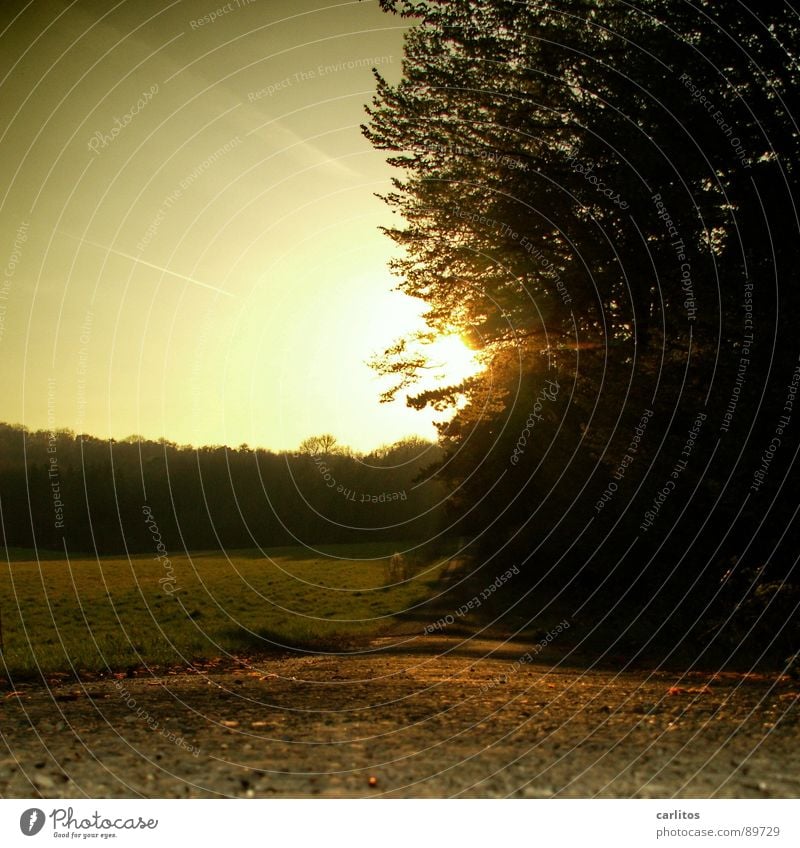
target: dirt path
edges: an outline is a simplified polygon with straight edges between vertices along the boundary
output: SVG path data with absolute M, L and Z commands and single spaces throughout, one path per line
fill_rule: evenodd
M 25 687 L 0 693 L 0 795 L 7 797 L 401 796 L 540 797 L 566 796 L 653 797 L 800 797 L 800 734 L 798 686 L 785 679 L 730 674 L 718 676 L 584 670 L 561 663 L 517 662 L 527 647 L 484 640 L 461 645 L 457 638 L 430 638 L 402 643 L 383 638 L 360 655 L 288 657 L 259 661 L 256 667 L 215 668 L 119 679 Z

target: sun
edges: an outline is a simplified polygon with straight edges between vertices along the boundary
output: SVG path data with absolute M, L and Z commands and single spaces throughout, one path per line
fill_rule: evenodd
M 420 380 L 420 384 L 429 384 L 434 387 L 457 385 L 469 378 L 477 375 L 484 367 L 475 351 L 468 346 L 459 334 L 449 334 L 435 337 L 430 343 L 420 346 L 428 362 L 425 376 Z

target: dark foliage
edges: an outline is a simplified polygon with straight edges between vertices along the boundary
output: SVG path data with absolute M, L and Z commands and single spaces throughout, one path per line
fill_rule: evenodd
M 6 546 L 84 553 L 113 554 L 154 551 L 152 521 L 170 551 L 427 538 L 435 535 L 442 493 L 437 483 L 426 479 L 423 470 L 440 456 L 437 447 L 411 438 L 362 457 L 335 448 L 333 442 L 324 440 L 322 452 L 275 453 L 243 447 L 181 447 L 166 441 L 154 442 L 136 438 L 110 442 L 68 432 L 30 432 L 18 427 L 0 424 L 0 513 Z M 152 511 L 151 527 L 145 519 L 145 507 Z
M 402 81 L 393 86 L 380 77 L 364 133 L 401 172 L 386 200 L 405 222 L 387 233 L 406 253 L 395 265 L 404 291 L 425 301 L 432 329 L 462 332 L 485 357 L 487 374 L 464 385 L 419 395 L 416 404 L 447 403 L 460 391 L 468 400 L 442 438 L 449 456 L 441 471 L 456 492 L 450 503 L 475 540 L 476 556 L 525 563 L 529 580 L 568 588 L 577 608 L 612 609 L 625 620 L 646 622 L 670 644 L 713 623 L 716 643 L 737 647 L 747 636 L 781 652 L 798 645 L 796 536 L 800 353 L 794 322 L 800 309 L 798 208 L 800 25 L 790 6 L 775 4 L 760 18 L 745 5 L 677 0 L 530 2 L 385 2 L 384 10 L 417 20 L 407 39 Z M 406 387 L 416 366 L 400 343 L 388 350 L 379 367 Z M 534 406 L 548 379 L 558 382 L 558 396 Z M 754 579 L 731 580 L 731 562 Z

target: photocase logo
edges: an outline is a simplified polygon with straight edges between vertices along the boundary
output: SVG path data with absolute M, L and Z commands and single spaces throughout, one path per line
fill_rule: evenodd
M 20 828 L 23 834 L 30 836 L 38 834 L 44 826 L 45 820 L 45 814 L 41 809 L 35 808 L 30 808 L 23 813 L 20 818 Z

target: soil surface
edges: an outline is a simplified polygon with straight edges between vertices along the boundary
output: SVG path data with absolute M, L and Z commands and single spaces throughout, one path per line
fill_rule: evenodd
M 395 637 L 375 640 L 362 652 L 343 655 L 295 655 L 155 671 L 140 670 L 77 682 L 60 678 L 0 691 L 0 796 L 5 797 L 400 797 L 800 797 L 800 696 L 797 683 L 770 675 L 620 671 L 572 666 L 544 653 L 520 662 L 530 646 L 499 641 L 434 637 L 404 641 Z

